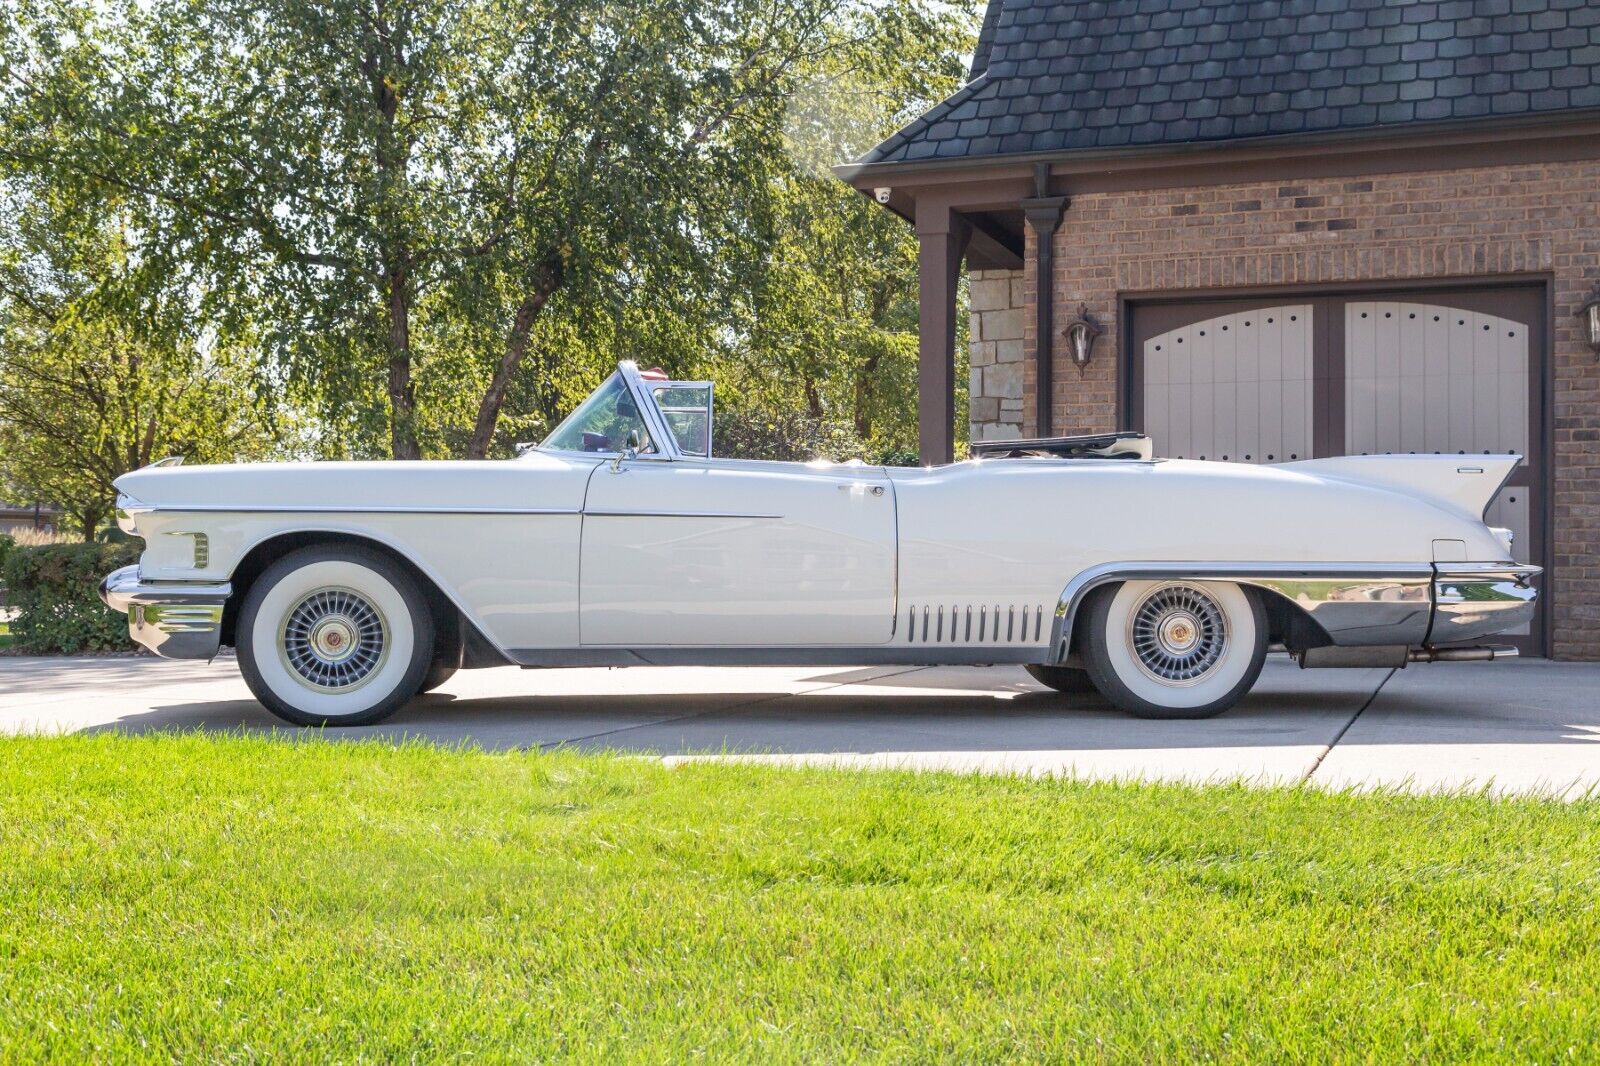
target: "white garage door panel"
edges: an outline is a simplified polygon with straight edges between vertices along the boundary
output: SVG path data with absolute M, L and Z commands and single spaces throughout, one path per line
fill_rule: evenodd
M 1529 453 L 1529 331 L 1526 324 L 1496 316 L 1425 303 L 1394 301 L 1365 301 L 1346 304 L 1346 450 L 1351 454 L 1403 452 Z M 1530 546 L 1529 489 L 1525 486 L 1502 489 L 1485 516 L 1489 524 L 1512 529 L 1516 537 L 1515 558 L 1526 563 Z
M 1525 324 L 1496 316 L 1421 303 L 1371 301 L 1346 304 L 1346 443 L 1350 453 L 1426 451 L 1506 452 L 1528 454 L 1528 330 Z
M 1263 463 L 1310 457 L 1312 426 L 1312 314 L 1310 305 L 1285 305 L 1218 316 L 1153 337 L 1144 343 L 1144 422 L 1159 455 Z

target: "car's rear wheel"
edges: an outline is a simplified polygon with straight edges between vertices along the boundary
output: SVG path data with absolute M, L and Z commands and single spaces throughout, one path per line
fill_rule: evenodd
M 1086 670 L 1070 667 L 1048 665 L 1028 664 L 1024 668 L 1038 682 L 1058 692 L 1066 694 L 1078 694 L 1097 693 L 1096 689 Z
M 421 590 L 400 565 L 378 551 L 351 545 L 322 545 L 299 549 L 271 564 L 251 586 L 242 603 L 237 626 L 237 649 L 242 674 L 255 697 L 274 714 L 296 725 L 367 725 L 386 718 L 419 691 L 434 655 L 434 623 Z
M 1254 596 L 1234 583 L 1169 580 L 1129 582 L 1097 592 L 1085 606 L 1081 648 L 1089 676 L 1101 693 L 1124 710 L 1145 718 L 1186 719 L 1211 717 L 1233 706 L 1253 685 L 1264 665 L 1268 628 L 1264 610 Z

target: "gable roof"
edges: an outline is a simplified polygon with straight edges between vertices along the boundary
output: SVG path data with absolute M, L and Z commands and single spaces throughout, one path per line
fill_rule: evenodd
M 856 161 L 858 165 L 1217 142 L 1269 136 L 1371 130 L 1412 124 L 1509 118 L 1600 108 L 1600 5 L 1582 0 L 1254 0 L 990 0 L 969 84 Z

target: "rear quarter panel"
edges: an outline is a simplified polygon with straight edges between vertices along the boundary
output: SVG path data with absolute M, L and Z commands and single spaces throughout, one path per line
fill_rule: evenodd
M 1412 494 L 1278 468 L 1172 460 L 1156 462 L 1018 459 L 971 462 L 930 470 L 894 470 L 900 537 L 900 598 L 902 604 L 1046 604 L 1052 610 L 1062 589 L 1078 572 L 1104 563 L 1150 561 L 1355 563 L 1430 563 L 1435 538 L 1466 539 L 1476 558 L 1495 559 L 1502 552 L 1482 524 Z

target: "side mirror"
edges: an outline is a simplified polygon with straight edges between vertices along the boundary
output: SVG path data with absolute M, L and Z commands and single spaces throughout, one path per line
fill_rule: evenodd
M 617 456 L 613 462 L 612 469 L 614 473 L 621 473 L 623 460 L 630 460 L 636 458 L 642 445 L 642 437 L 637 429 L 631 429 L 627 434 L 623 450 Z

